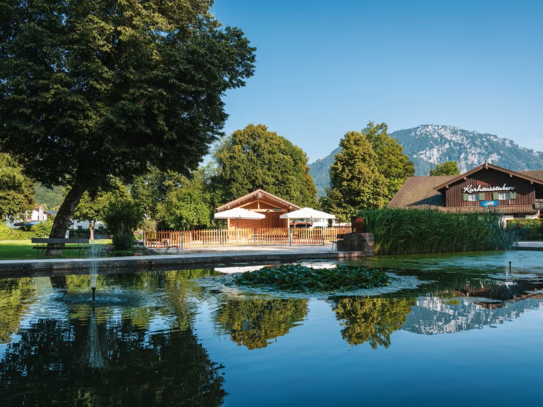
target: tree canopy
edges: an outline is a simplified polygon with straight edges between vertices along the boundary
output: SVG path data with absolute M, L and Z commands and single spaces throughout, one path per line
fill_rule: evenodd
M 386 204 L 388 193 L 386 178 L 380 173 L 378 165 L 378 157 L 365 135 L 359 132 L 350 131 L 340 141 L 341 150 L 336 156 L 330 172 L 331 179 L 328 202 L 330 206 L 328 209 L 342 220 L 348 221 L 350 216 L 354 215 L 362 208 L 381 208 Z
M 211 200 L 210 193 L 207 187 L 203 167 L 193 173 L 190 178 L 180 176 L 175 186 L 167 189 L 163 202 L 159 204 L 159 214 L 162 225 L 168 228 L 179 229 L 185 230 L 197 227 L 209 227 L 214 210 L 211 205 Z
M 403 148 L 396 139 L 387 134 L 388 128 L 385 123 L 377 124 L 369 122 L 368 126 L 362 130 L 362 133 L 370 143 L 374 151 L 377 155 L 377 165 L 380 173 L 385 177 L 388 182 L 387 189 L 387 201 L 390 201 L 405 182 L 407 178 L 415 176 L 415 168 L 414 164 L 404 152 Z
M 69 224 L 69 218 L 84 192 L 106 188 L 111 175 L 127 183 L 153 166 L 187 175 L 196 168 L 221 130 L 227 116 L 222 98 L 226 90 L 243 86 L 254 70 L 254 50 L 240 29 L 228 27 L 222 29 L 210 11 L 212 0 L 148 0 L 66 2 L 58 0 L 22 3 L 14 0 L 3 1 L 0 24 L 0 148 L 24 165 L 26 173 L 45 186 L 62 185 L 71 188 L 60 209 L 53 228 L 52 237 L 62 237 Z
M 437 164 L 435 169 L 430 170 L 429 175 L 433 176 L 450 175 L 460 175 L 460 171 L 458 167 L 457 162 L 453 161 L 449 161 L 439 164 Z
M 32 180 L 24 175 L 22 167 L 15 162 L 9 155 L 0 153 L 0 220 L 8 216 L 12 216 L 23 213 L 28 210 L 32 210 L 34 203 L 34 189 L 35 185 Z
M 240 197 L 260 188 L 298 205 L 313 207 L 317 206 L 316 189 L 307 164 L 308 158 L 302 149 L 294 145 L 290 141 L 274 132 L 269 131 L 267 127 L 261 124 L 257 125 L 250 124 L 242 130 L 237 130 L 229 137 L 225 138 L 215 151 L 214 156 L 217 166 L 217 176 L 223 188 L 226 202 Z

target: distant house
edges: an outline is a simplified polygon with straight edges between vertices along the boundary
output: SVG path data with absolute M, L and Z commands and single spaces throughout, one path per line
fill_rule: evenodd
M 387 207 L 401 208 L 430 209 L 455 212 L 482 212 L 492 210 L 502 214 L 504 219 L 543 219 L 542 211 L 543 207 L 543 170 L 535 171 L 523 171 L 515 172 L 489 163 L 485 163 L 458 176 L 432 176 L 412 177 L 408 179 L 390 202 Z
M 37 224 L 41 222 L 45 222 L 50 215 L 41 206 L 35 205 L 32 211 L 27 211 L 24 216 L 24 220 L 21 222 L 16 222 L 8 225 L 11 227 L 32 226 Z

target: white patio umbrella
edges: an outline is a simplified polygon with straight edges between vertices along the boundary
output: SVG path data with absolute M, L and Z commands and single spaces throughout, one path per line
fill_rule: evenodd
M 335 216 L 331 214 L 306 207 L 299 210 L 287 213 L 280 216 L 281 219 L 335 219 Z
M 287 213 L 280 216 L 281 219 L 335 219 L 334 215 L 330 214 L 310 208 L 305 207 L 299 210 Z M 290 223 L 289 221 L 288 227 L 289 239 L 289 243 L 292 244 L 291 238 Z M 323 245 L 324 243 L 324 236 L 323 238 Z
M 214 216 L 215 219 L 237 219 L 237 227 L 239 227 L 239 219 L 259 220 L 264 219 L 265 215 L 254 212 L 241 208 L 235 208 L 230 210 L 215 213 Z

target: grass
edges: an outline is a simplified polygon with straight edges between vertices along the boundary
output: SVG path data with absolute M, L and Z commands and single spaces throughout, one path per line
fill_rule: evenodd
M 506 231 L 501 222 L 501 215 L 495 212 L 475 213 L 456 213 L 431 210 L 405 209 L 377 209 L 360 211 L 359 216 L 365 217 L 365 231 L 374 234 L 375 242 L 375 252 L 380 255 L 395 254 L 442 253 L 453 252 L 506 250 L 512 247 L 514 235 Z
M 0 260 L 16 260 L 37 259 L 37 249 L 32 249 L 33 245 L 30 240 L 12 240 L 8 241 L 0 241 Z M 65 250 L 62 255 L 56 258 L 79 258 L 79 251 L 75 250 Z M 111 242 L 111 240 L 96 240 L 96 244 L 103 246 Z M 67 246 L 75 246 L 77 245 L 70 244 Z M 81 257 L 85 257 L 82 251 Z

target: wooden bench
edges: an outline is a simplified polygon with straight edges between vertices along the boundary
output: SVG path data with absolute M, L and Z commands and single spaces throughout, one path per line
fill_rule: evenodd
M 37 244 L 31 248 L 37 249 L 37 256 L 39 259 L 40 251 L 43 251 L 43 255 L 45 255 L 45 250 L 49 248 L 51 249 L 70 250 L 77 250 L 79 251 L 78 255 L 81 256 L 81 251 L 90 250 L 89 239 L 73 239 L 51 238 L 32 238 L 31 240 L 32 244 Z M 65 244 L 77 244 L 74 246 L 65 246 Z M 49 244 L 52 247 L 48 247 Z

